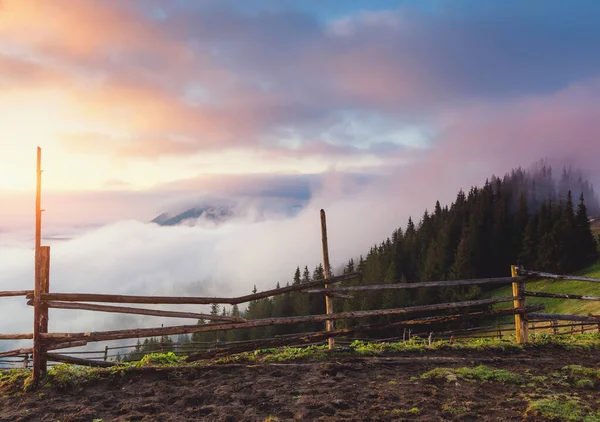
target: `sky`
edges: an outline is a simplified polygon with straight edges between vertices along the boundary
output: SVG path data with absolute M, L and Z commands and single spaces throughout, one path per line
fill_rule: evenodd
M 600 183 L 597 159 L 600 153 L 600 27 L 597 23 L 600 5 L 597 1 L 487 0 L 364 1 L 310 0 L 173 0 L 77 0 L 1 0 L 0 9 L 0 288 L 30 283 L 31 245 L 23 242 L 32 236 L 36 146 L 43 148 L 44 234 L 72 239 L 56 243 L 56 286 L 92 290 L 134 291 L 149 284 L 155 292 L 174 291 L 198 280 L 211 280 L 223 291 L 249 290 L 254 282 L 244 275 L 270 267 L 274 273 L 257 284 L 267 288 L 299 265 L 319 263 L 318 209 L 327 208 L 336 263 L 359 254 L 435 202 L 449 203 L 459 190 L 543 158 L 558 166 L 575 165 Z M 302 198 L 309 204 L 294 219 L 275 215 L 272 221 L 238 220 L 218 228 L 157 228 L 144 224 L 158 213 L 207 197 Z M 297 248 L 295 255 L 283 254 L 282 241 Z M 100 254 L 106 260 L 91 264 L 83 258 Z M 228 265 L 225 260 L 236 259 L 240 266 Z

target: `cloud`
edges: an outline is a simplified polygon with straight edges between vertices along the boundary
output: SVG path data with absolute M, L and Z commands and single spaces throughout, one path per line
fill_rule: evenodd
M 442 141 L 435 150 L 431 151 L 431 159 L 437 169 L 443 170 L 455 167 L 457 162 L 467 166 L 477 166 L 498 172 L 518 165 L 527 166 L 534 161 L 545 157 L 558 166 L 571 166 L 579 167 L 591 174 L 594 182 L 600 182 L 600 178 L 595 159 L 600 153 L 600 144 L 597 139 L 600 134 L 600 103 L 598 95 L 600 91 L 600 77 L 572 84 L 559 92 L 548 95 L 532 96 L 510 103 L 458 110 L 448 115 L 444 124 L 445 128 L 439 137 Z
M 598 76 L 600 63 L 594 51 L 599 29 L 584 7 L 565 10 L 560 6 L 540 8 L 509 2 L 490 7 L 457 0 L 432 12 L 411 4 L 388 10 L 355 12 L 323 22 L 314 12 L 300 11 L 298 3 L 290 2 L 287 8 L 259 7 L 252 13 L 212 2 L 165 5 L 157 4 L 82 1 L 62 9 L 61 3 L 28 5 L 8 1 L 0 31 L 6 46 L 13 46 L 10 56 L 21 63 L 4 64 L 8 75 L 15 78 L 21 66 L 32 67 L 19 77 L 36 87 L 54 84 L 57 77 L 69 82 L 61 84 L 81 117 L 108 133 L 71 140 L 77 133 L 61 135 L 63 145 L 71 150 L 145 159 L 161 156 L 183 157 L 209 150 L 226 149 L 278 150 L 284 153 L 351 155 L 357 153 L 385 157 L 391 151 L 406 148 L 395 143 L 355 149 L 362 141 L 362 135 L 338 129 L 347 122 L 348 111 L 371 128 L 372 138 L 386 138 L 390 128 L 370 122 L 372 114 L 385 117 L 396 130 L 418 126 L 434 131 L 439 117 L 450 109 L 481 106 L 555 92 L 575 81 Z M 300 146 L 291 148 L 287 143 L 272 144 L 284 131 L 293 131 Z M 579 30 L 562 30 L 576 19 Z M 24 61 L 25 52 L 36 60 Z M 78 27 L 76 36 L 68 28 Z M 32 28 L 22 36 L 23 28 Z
M 340 178 L 326 182 L 324 188 L 305 209 L 293 218 L 279 218 L 266 221 L 238 220 L 210 229 L 199 227 L 164 227 L 133 221 L 123 221 L 95 229 L 85 229 L 66 240 L 47 239 L 52 248 L 51 271 L 51 290 L 57 292 L 103 292 L 121 294 L 235 296 L 248 293 L 255 284 L 261 290 L 291 281 L 296 265 L 309 265 L 312 269 L 321 260 L 319 206 L 327 208 L 332 262 L 337 266 L 389 233 L 391 217 L 398 217 L 398 209 L 382 207 L 379 189 L 354 189 L 351 195 L 339 189 Z M 0 290 L 28 288 L 33 280 L 31 244 L 27 243 L 0 245 Z M 119 317 L 96 313 L 57 311 L 51 310 L 50 326 L 52 331 L 84 331 L 123 328 L 125 320 Z M 30 331 L 30 310 L 15 298 L 9 308 L 0 307 L 0 332 Z M 132 318 L 126 321 L 133 326 L 156 326 L 161 323 L 170 324 L 186 322 L 160 319 Z M 7 309 L 18 314 L 19 318 L 4 318 Z M 180 309 L 200 310 L 204 307 L 187 306 Z M 372 218 L 373 206 L 378 210 L 377 218 Z M 282 249 L 293 253 L 281 254 Z M 367 218 L 370 224 L 361 224 Z

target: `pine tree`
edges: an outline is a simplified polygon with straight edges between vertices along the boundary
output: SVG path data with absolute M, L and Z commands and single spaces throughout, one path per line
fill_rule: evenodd
M 470 231 L 467 227 L 463 232 L 457 249 L 455 260 L 450 271 L 450 279 L 455 280 L 476 278 L 475 268 L 472 262 L 473 256 L 473 239 Z
M 325 278 L 324 275 L 324 269 L 322 265 L 323 264 L 320 264 L 314 268 L 316 269 L 314 270 L 312 279 L 315 280 L 321 280 Z
M 348 263 L 347 265 L 344 269 L 344 274 L 353 273 L 355 269 L 354 260 L 351 258 Z
M 563 226 L 564 232 L 562 233 L 564 245 L 564 272 L 570 272 L 576 270 L 578 266 L 578 260 L 576 255 L 577 251 L 576 233 L 575 226 L 575 216 L 573 203 L 572 192 L 569 190 L 567 194 L 567 200 L 565 204 L 563 219 Z
M 575 238 L 577 243 L 578 263 L 580 267 L 591 264 L 598 256 L 597 246 L 592 233 L 584 197 L 581 193 L 578 209 L 575 218 Z
M 298 266 L 297 268 L 293 278 L 293 285 L 296 285 L 301 283 L 301 274 L 300 269 Z
M 311 281 L 310 274 L 310 273 L 307 266 L 305 266 L 305 268 L 303 272 L 303 276 L 302 281 L 304 283 L 309 282 Z

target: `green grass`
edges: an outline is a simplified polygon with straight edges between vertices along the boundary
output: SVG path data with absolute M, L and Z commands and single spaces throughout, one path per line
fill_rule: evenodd
M 144 356 L 139 362 L 139 366 L 148 366 L 157 365 L 162 366 L 177 365 L 185 361 L 185 357 L 179 357 L 172 352 L 166 353 L 152 353 Z
M 568 421 L 600 422 L 600 413 L 593 412 L 589 406 L 576 395 L 563 394 L 559 394 L 535 400 L 530 400 L 526 413 L 527 415 L 540 416 L 547 420 Z
M 471 410 L 469 404 L 457 404 L 453 403 L 447 403 L 442 406 L 442 412 L 449 414 L 456 417 L 464 416 L 469 414 Z
M 581 315 L 600 314 L 600 302 L 563 299 L 543 298 L 527 297 L 526 301 L 528 305 L 536 305 L 541 304 L 545 306 L 543 313 L 548 313 Z M 548 280 L 546 279 L 535 282 L 527 283 L 526 290 L 531 291 L 550 293 L 561 293 L 581 295 L 596 296 L 600 297 L 600 283 L 563 280 Z M 600 278 L 600 261 L 582 271 L 577 273 L 577 275 L 594 278 Z M 512 286 L 505 286 L 492 292 L 492 297 L 506 297 L 512 295 Z M 498 304 L 495 308 L 500 309 L 513 307 L 512 303 L 506 303 Z
M 264 363 L 294 361 L 300 359 L 315 361 L 323 361 L 347 357 L 389 355 L 396 353 L 425 353 L 438 350 L 498 351 L 531 349 L 549 347 L 556 347 L 568 350 L 588 350 L 594 353 L 600 349 L 600 333 L 587 333 L 571 336 L 531 335 L 531 342 L 525 345 L 520 345 L 506 339 L 471 339 L 450 343 L 446 341 L 435 341 L 430 344 L 428 340 L 415 337 L 406 342 L 384 343 L 370 343 L 359 341 L 353 342 L 349 348 L 328 350 L 326 345 L 321 346 L 274 348 L 258 350 L 207 361 L 196 362 L 189 364 L 185 363 L 185 357 L 177 357 L 172 353 L 147 355 L 141 361 L 121 364 L 110 368 L 90 368 L 66 364 L 56 365 L 49 370 L 42 382 L 42 387 L 77 388 L 91 381 L 104 377 L 123 377 L 129 371 L 142 367 L 162 367 L 183 368 L 187 366 L 205 366 L 234 363 Z M 0 395 L 19 393 L 29 389 L 31 385 L 31 370 L 9 370 L 0 372 Z M 511 373 L 500 370 L 489 370 L 485 366 L 466 370 L 452 370 L 454 375 L 469 380 L 516 382 Z M 570 366 L 565 369 L 570 375 L 563 375 L 560 381 L 583 388 L 600 384 L 600 372 L 589 372 L 594 370 L 576 366 Z
M 416 415 L 420 414 L 421 410 L 416 407 L 412 408 L 408 410 L 400 409 L 393 409 L 390 413 L 395 416 L 412 415 Z
M 5 370 L 0 371 L 0 397 L 4 394 L 9 394 L 22 391 L 23 389 L 27 389 L 31 384 L 31 371 L 23 369 L 14 369 L 10 370 Z
M 523 382 L 523 376 L 504 370 L 495 369 L 484 365 L 475 367 L 449 368 L 436 368 L 421 375 L 420 379 L 425 380 L 440 379 L 444 379 L 449 382 L 460 380 L 471 382 L 496 382 L 510 384 L 519 384 Z

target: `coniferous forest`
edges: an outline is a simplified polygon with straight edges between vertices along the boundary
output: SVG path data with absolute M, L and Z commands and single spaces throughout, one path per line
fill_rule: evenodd
M 452 204 L 443 206 L 437 201 L 432 210 L 425 210 L 417 222 L 410 217 L 406 225 L 393 231 L 390 237 L 371 247 L 366 254 L 350 258 L 343 268 L 334 269 L 333 273 L 362 272 L 362 279 L 348 282 L 344 285 L 367 285 L 510 276 L 510 265 L 517 264 L 529 269 L 557 273 L 569 273 L 586 267 L 598 258 L 598 244 L 590 228 L 590 216 L 600 215 L 600 206 L 592 185 L 576 171 L 565 169 L 556 177 L 551 167 L 542 163 L 532 170 L 516 169 L 502 178 L 492 177 L 481 187 L 473 187 L 467 192 L 460 190 Z M 402 307 L 485 298 L 494 287 L 465 286 L 457 288 L 394 290 L 356 293 L 352 299 L 335 301 L 335 311 L 361 310 Z M 292 293 L 251 302 L 243 312 L 236 306 L 228 310 L 213 304 L 211 312 L 242 316 L 251 319 L 325 313 L 325 300 L 323 295 Z M 202 342 L 247 340 L 323 329 L 323 323 L 288 326 L 279 326 L 223 332 L 201 333 L 177 338 L 177 342 Z M 319 265 L 311 271 L 306 265 L 291 271 L 290 285 L 324 278 L 323 266 Z M 392 317 L 374 317 L 365 323 L 385 323 L 397 320 Z M 336 328 L 357 325 L 358 321 L 336 321 Z M 150 349 L 151 341 L 147 340 L 148 345 L 140 344 L 136 354 Z

